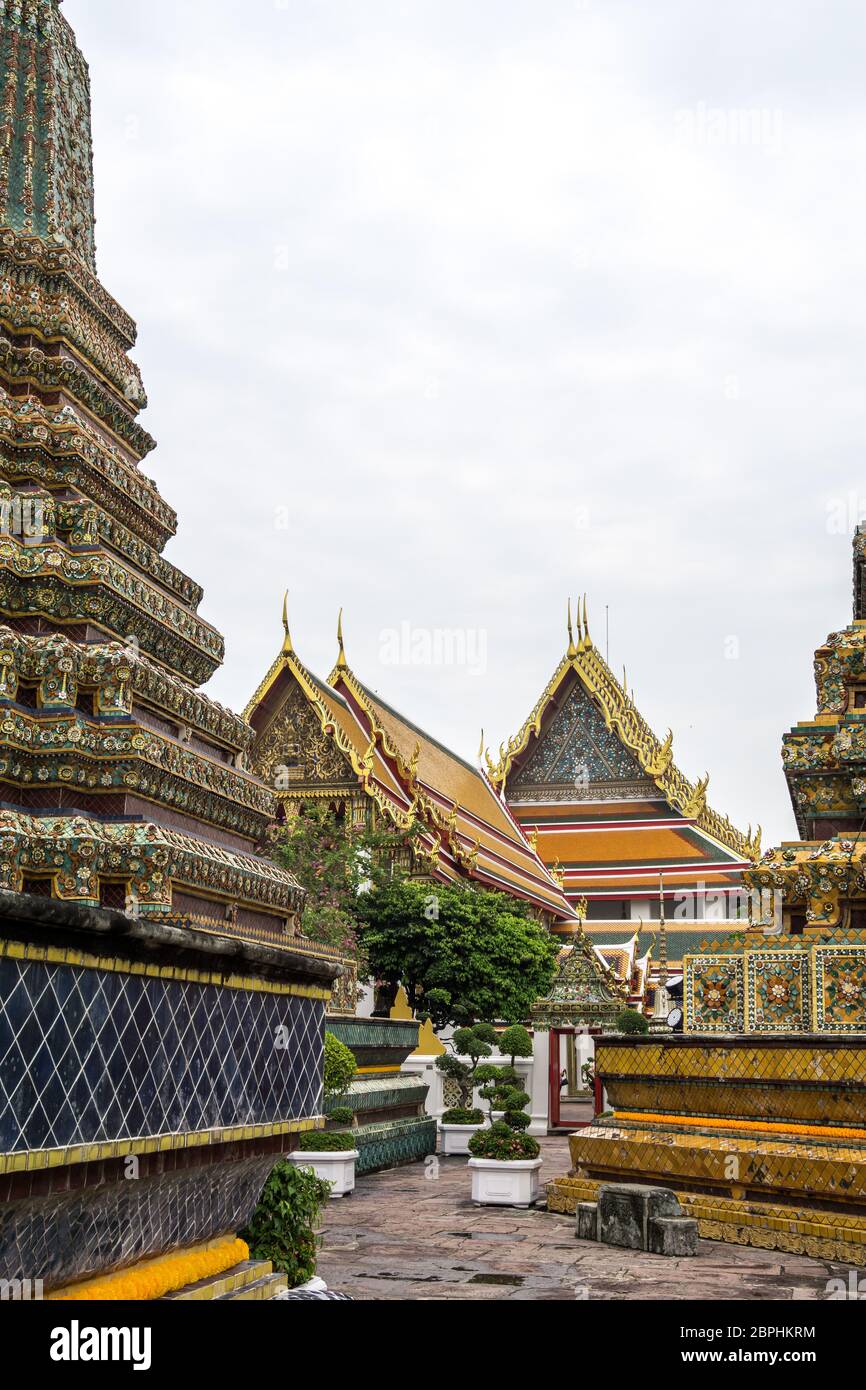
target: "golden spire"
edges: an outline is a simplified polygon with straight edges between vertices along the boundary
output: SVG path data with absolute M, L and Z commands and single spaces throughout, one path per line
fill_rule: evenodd
M 577 621 L 577 651 L 579 652 L 583 650 L 584 645 L 581 621 L 581 615 L 580 600 L 576 600 L 576 610 L 575 614 Z
M 288 614 L 288 589 L 284 595 L 283 613 L 282 618 L 285 635 L 283 645 L 282 652 L 283 656 L 292 655 L 294 651 L 289 627 Z
M 574 640 L 572 617 L 571 600 L 569 596 L 568 603 L 568 629 L 569 643 L 567 653 L 568 659 L 573 660 L 577 655 L 577 649 Z
M 348 669 L 348 665 L 345 654 L 344 646 L 343 627 L 342 623 L 343 609 L 341 608 L 339 613 L 337 629 L 338 648 L 337 669 L 343 670 Z
M 587 597 L 584 593 L 583 600 L 583 623 L 585 647 L 588 649 L 592 645 L 588 626 L 587 605 Z

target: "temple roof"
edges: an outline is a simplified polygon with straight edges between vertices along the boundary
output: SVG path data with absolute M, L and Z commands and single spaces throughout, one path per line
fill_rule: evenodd
M 390 706 L 356 677 L 346 661 L 340 624 L 340 653 L 327 683 L 314 676 L 296 656 L 286 624 L 284 647 L 244 712 L 257 731 L 261 744 L 267 739 L 293 684 L 317 713 L 319 727 L 345 757 L 354 777 L 395 825 L 404 828 L 414 825 L 422 830 L 422 844 L 437 875 L 449 879 L 469 877 L 529 901 L 563 921 L 573 920 L 573 913 L 555 876 L 545 867 L 484 772 L 476 768 Z M 293 791 L 302 800 L 304 788 L 300 782 Z
M 586 773 L 592 782 L 604 786 L 605 797 L 615 802 L 619 787 L 628 787 L 629 797 L 642 796 L 645 802 L 660 800 L 739 860 L 754 862 L 760 855 L 760 832 L 744 834 L 707 804 L 708 775 L 694 783 L 688 780 L 673 761 L 673 733 L 660 740 L 641 715 L 627 689 L 626 674 L 620 684 L 590 638 L 584 598 L 582 614 L 578 604 L 576 641 L 569 604 L 568 625 L 569 647 L 539 699 L 517 734 L 501 746 L 498 763 L 486 755 L 490 780 L 513 803 L 516 784 L 522 780 L 521 801 L 532 800 L 533 756 L 557 711 L 568 698 L 581 701 L 580 718 L 594 749 L 594 766 Z M 600 748 L 591 728 L 593 723 L 615 735 L 616 750 Z M 564 763 L 547 770 L 547 780 L 573 781 L 574 769 Z M 646 848 L 651 858 L 664 856 L 663 831 L 646 831 L 655 841 Z M 572 800 L 581 800 L 576 791 Z

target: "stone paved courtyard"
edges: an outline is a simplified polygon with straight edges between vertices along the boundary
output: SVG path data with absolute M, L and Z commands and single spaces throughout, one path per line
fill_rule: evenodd
M 676 1260 L 575 1241 L 573 1219 L 541 1210 L 475 1207 L 470 1200 L 470 1181 L 465 1158 L 438 1159 L 438 1177 L 427 1177 L 424 1163 L 359 1178 L 354 1196 L 331 1202 L 325 1214 L 319 1272 L 331 1287 L 361 1300 L 511 1299 L 520 1301 L 615 1300 L 813 1300 L 825 1298 L 828 1278 L 847 1275 L 848 1267 L 802 1257 L 702 1241 L 698 1258 Z M 569 1168 L 567 1139 L 556 1137 L 542 1141 L 542 1183 Z

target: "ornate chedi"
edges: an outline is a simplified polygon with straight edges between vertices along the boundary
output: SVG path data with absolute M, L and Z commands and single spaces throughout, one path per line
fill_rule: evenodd
M 684 1031 L 683 1036 L 598 1039 L 595 1072 L 604 1085 L 613 1114 L 570 1138 L 573 1171 L 548 1189 L 551 1209 L 572 1211 L 578 1201 L 594 1196 L 601 1181 L 661 1182 L 675 1188 L 704 1236 L 861 1264 L 866 1256 L 866 932 L 860 930 L 866 909 L 859 782 L 866 769 L 853 753 L 866 720 L 866 685 L 862 662 L 864 622 L 864 535 L 855 536 L 855 616 L 851 628 L 830 638 L 815 656 L 820 711 L 813 722 L 798 725 L 784 740 L 784 762 L 800 830 L 811 839 L 772 850 L 743 875 L 759 910 L 745 931 L 710 942 L 684 960 Z
M 705 937 L 709 917 L 716 932 L 745 915 L 740 874 L 759 854 L 760 833 L 744 835 L 707 804 L 708 776 L 692 784 L 674 763 L 672 733 L 659 740 L 639 712 L 625 678 L 619 682 L 590 637 L 585 602 L 577 608 L 576 637 L 569 603 L 567 650 L 520 732 L 502 745 L 497 763 L 487 755 L 488 774 L 543 860 L 557 878 L 591 942 L 626 985 L 634 1005 L 652 1009 L 657 971 L 652 958 L 660 915 L 659 877 L 662 873 L 670 970 L 678 973 L 684 955 Z M 570 932 L 574 923 L 554 929 Z
M 137 417 L 146 402 L 137 368 L 128 356 L 136 328 L 96 279 L 88 72 L 56 0 L 0 0 L 0 726 L 0 1274 L 11 1279 L 43 1279 L 46 1289 L 232 1234 L 244 1224 L 277 1152 L 293 1144 L 296 1130 L 320 1123 L 322 1015 L 339 963 L 297 935 L 302 895 L 294 880 L 256 852 L 276 809 L 271 791 L 246 769 L 253 731 L 197 689 L 223 660 L 222 638 L 197 612 L 203 591 L 162 556 L 177 518 L 139 466 L 154 444 Z
M 854 611 L 851 625 L 830 635 L 815 654 L 817 710 L 813 719 L 798 724 L 783 737 L 783 762 L 801 840 L 770 850 L 748 876 L 751 886 L 760 891 L 779 895 L 785 927 L 792 932 L 866 931 L 866 528 L 859 527 L 854 537 Z

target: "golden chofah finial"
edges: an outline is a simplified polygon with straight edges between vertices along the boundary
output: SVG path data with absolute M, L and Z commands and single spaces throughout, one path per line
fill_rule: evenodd
M 484 730 L 482 726 L 481 732 L 480 743 L 478 753 L 478 760 L 479 766 L 483 767 L 484 761 Z
M 587 597 L 584 593 L 583 600 L 583 619 L 584 641 L 585 647 L 589 648 L 592 644 L 589 631 L 587 609 Z
M 343 609 L 341 608 L 339 612 L 337 630 L 338 649 L 337 669 L 347 669 L 347 664 L 344 647 L 343 626 Z
M 284 630 L 284 639 L 282 651 L 282 655 L 289 655 L 293 654 L 293 646 L 290 631 L 288 617 L 288 589 L 284 595 L 283 613 L 282 618 Z
M 571 602 L 570 596 L 568 602 L 568 631 L 569 643 L 567 653 L 568 660 L 574 659 L 577 655 L 577 649 L 574 639 Z

